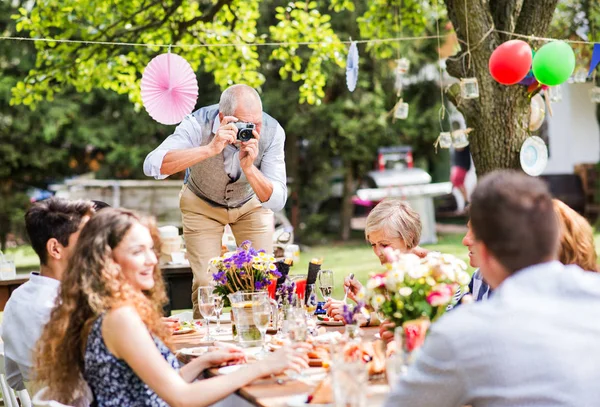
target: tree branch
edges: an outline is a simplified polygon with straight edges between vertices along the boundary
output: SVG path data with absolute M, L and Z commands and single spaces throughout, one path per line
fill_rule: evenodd
M 490 1 L 490 10 L 494 23 L 495 27 L 499 30 L 513 32 L 516 26 L 517 20 L 522 8 L 524 0 L 496 0 L 494 1 Z M 509 37 L 504 34 L 500 34 L 502 41 L 506 41 Z
M 559 0 L 524 0 L 514 32 L 520 34 L 541 36 L 545 35 L 549 27 Z
M 212 21 L 216 15 L 223 7 L 232 3 L 232 0 L 220 0 L 206 13 L 198 16 L 190 20 L 180 23 L 178 29 L 179 32 L 183 32 L 188 28 L 199 22 L 208 22 Z

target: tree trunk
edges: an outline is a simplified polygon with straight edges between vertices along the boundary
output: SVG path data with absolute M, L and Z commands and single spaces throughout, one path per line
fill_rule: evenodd
M 341 210 L 341 224 L 340 237 L 343 242 L 349 240 L 351 231 L 351 222 L 353 214 L 353 207 L 352 198 L 355 191 L 355 185 L 352 165 L 348 163 L 344 168 L 344 179 Z
M 461 44 L 461 53 L 447 62 L 448 73 L 456 78 L 477 77 L 480 95 L 478 99 L 465 100 L 460 97 L 459 85 L 453 85 L 446 93 L 464 116 L 468 127 L 473 128 L 469 136 L 473 158 L 478 176 L 500 168 L 520 168 L 519 154 L 522 143 L 529 135 L 530 98 L 525 87 L 520 85 L 507 86 L 499 84 L 491 77 L 488 67 L 489 58 L 496 47 L 507 40 L 511 39 L 509 35 L 498 33 L 494 29 L 526 35 L 544 36 L 549 26 L 558 0 L 499 0 L 495 2 L 480 0 L 445 0 L 449 15 Z M 470 45 L 470 57 L 468 53 L 467 41 Z

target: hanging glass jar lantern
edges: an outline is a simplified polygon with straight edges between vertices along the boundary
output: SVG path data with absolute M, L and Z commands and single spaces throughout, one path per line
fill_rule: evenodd
M 561 85 L 557 85 L 548 88 L 548 96 L 550 101 L 553 102 L 558 102 L 562 101 L 562 87 Z
M 590 90 L 590 98 L 593 103 L 600 103 L 600 87 L 597 86 Z
M 461 78 L 460 83 L 461 95 L 463 99 L 474 99 L 479 97 L 478 82 L 476 78 Z
M 394 114 L 394 118 L 398 119 L 403 120 L 407 119 L 409 111 L 409 107 L 408 103 L 402 101 L 402 98 L 397 104 L 395 107 Z
M 588 73 L 586 69 L 581 67 L 577 68 L 573 76 L 574 82 L 577 83 L 585 83 L 587 80 Z
M 464 148 L 468 146 L 469 142 L 466 129 L 459 129 L 452 132 L 452 146 L 455 148 Z
M 410 66 L 410 61 L 406 58 L 401 58 L 396 60 L 396 73 L 404 74 L 408 73 Z
M 438 138 L 438 143 L 440 148 L 450 148 L 452 145 L 452 136 L 450 132 L 441 132 Z

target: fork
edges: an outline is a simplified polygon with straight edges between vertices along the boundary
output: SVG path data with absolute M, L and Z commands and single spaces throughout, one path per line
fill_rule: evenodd
M 348 293 L 349 289 L 350 288 L 346 289 L 345 290 L 345 294 L 343 299 L 343 303 L 346 303 Z M 349 275 L 349 279 L 352 280 L 354 279 L 354 273 L 352 273 Z

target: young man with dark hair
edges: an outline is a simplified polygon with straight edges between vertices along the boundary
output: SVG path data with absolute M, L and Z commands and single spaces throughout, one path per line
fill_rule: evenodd
M 34 348 L 44 326 L 48 321 L 53 308 L 63 274 L 74 251 L 79 233 L 93 212 L 93 204 L 88 201 L 68 201 L 63 199 L 52 198 L 35 204 L 28 210 L 25 216 L 26 229 L 32 246 L 40 260 L 40 271 L 31 273 L 30 280 L 13 292 L 5 307 L 2 326 L 2 338 L 4 343 L 6 379 L 9 385 L 16 390 L 23 390 L 30 379 L 29 373 L 32 367 L 32 357 Z
M 559 229 L 550 193 L 543 181 L 512 171 L 498 171 L 483 177 L 473 193 L 470 211 L 471 226 L 474 234 L 474 245 L 483 277 L 495 292 L 487 301 L 462 305 L 433 324 L 428 338 L 407 375 L 401 378 L 389 396 L 385 406 L 451 407 L 467 405 L 500 407 L 517 406 L 541 407 L 565 405 L 574 406 L 596 406 L 600 397 L 600 352 L 596 351 L 600 330 L 600 275 L 589 273 L 576 266 L 565 266 L 556 260 L 559 241 Z

